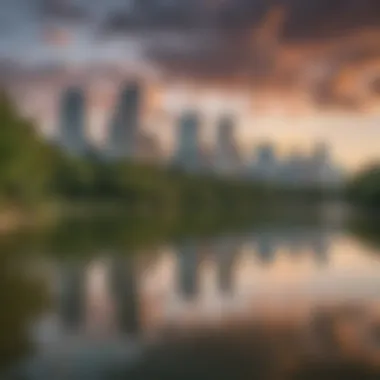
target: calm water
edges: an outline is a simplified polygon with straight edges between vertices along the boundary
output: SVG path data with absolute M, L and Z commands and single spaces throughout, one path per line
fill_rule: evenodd
M 380 379 L 380 249 L 368 237 L 376 234 L 363 233 L 363 228 L 349 228 L 343 223 L 320 220 L 309 223 L 288 222 L 257 224 L 242 231 L 205 238 L 190 236 L 173 239 L 149 239 L 149 245 L 143 246 L 144 234 L 131 245 L 132 235 L 142 235 L 135 231 L 123 242 L 120 226 L 109 220 L 95 227 L 84 221 L 60 226 L 47 234 L 24 235 L 3 238 L 0 259 L 0 367 L 4 379 L 145 379 Z

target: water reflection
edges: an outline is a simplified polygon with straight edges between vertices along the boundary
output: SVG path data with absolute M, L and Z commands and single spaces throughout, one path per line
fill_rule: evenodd
M 0 276 L 3 304 L 15 305 L 9 315 L 0 319 L 2 358 L 13 354 L 13 346 L 31 342 L 33 353 L 13 367 L 11 373 L 29 379 L 51 379 L 64 367 L 66 379 L 113 378 L 143 379 L 158 378 L 194 379 L 213 378 L 313 379 L 322 376 L 336 378 L 350 367 L 350 375 L 357 370 L 362 378 L 370 378 L 380 367 L 380 259 L 376 249 L 364 246 L 352 236 L 342 231 L 314 226 L 310 228 L 289 226 L 280 228 L 256 228 L 252 232 L 198 240 L 192 239 L 139 252 L 123 252 L 111 244 L 105 249 L 94 251 L 90 258 L 39 254 L 15 263 L 12 255 L 4 255 L 4 275 Z
M 41 312 L 47 308 L 49 297 L 47 285 L 34 269 L 29 260 L 25 260 L 14 254 L 10 255 L 5 250 L 0 253 L 0 303 L 1 307 L 0 312 L 0 371 L 11 366 L 17 360 L 30 354 L 32 350 L 32 340 L 28 330 L 30 321 L 37 317 Z

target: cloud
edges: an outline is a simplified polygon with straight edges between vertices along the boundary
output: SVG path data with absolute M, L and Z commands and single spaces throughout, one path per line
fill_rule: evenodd
M 80 21 L 87 17 L 87 13 L 86 9 L 75 4 L 70 0 L 42 0 L 41 5 L 41 11 L 44 16 L 49 19 L 61 20 L 70 21 Z
M 118 32 L 155 31 L 160 30 L 180 32 L 191 30 L 193 31 L 205 29 L 240 29 L 250 25 L 258 20 L 266 6 L 266 0 L 235 0 L 213 1 L 195 0 L 191 1 L 185 0 L 166 0 L 150 1 L 142 0 L 136 2 L 134 7 L 123 12 L 111 12 L 104 20 L 103 28 L 106 33 Z
M 251 25 L 242 23 L 234 27 L 224 28 L 204 29 L 196 41 L 191 44 L 184 43 L 181 49 L 163 44 L 153 44 L 146 47 L 147 57 L 160 66 L 162 70 L 172 77 L 179 77 L 208 84 L 238 84 L 253 89 L 257 95 L 261 91 L 283 92 L 285 94 L 290 91 L 310 93 L 317 107 L 336 107 L 354 109 L 364 109 L 369 97 L 363 97 L 362 93 L 373 93 L 371 83 L 360 78 L 365 74 L 362 66 L 380 58 L 380 29 L 373 26 L 376 14 L 380 18 L 380 3 L 369 0 L 359 1 L 338 1 L 333 5 L 324 0 L 318 2 L 293 0 L 284 5 L 272 7 L 261 20 L 252 20 Z M 380 76 L 380 67 L 376 64 L 372 64 L 372 71 Z M 209 44 L 205 42 L 211 33 L 213 38 Z M 198 44 L 203 48 L 198 51 L 193 47 Z M 349 68 L 350 76 L 344 74 Z M 368 87 L 364 92 L 363 85 Z
M 288 2 L 289 16 L 284 27 L 284 35 L 289 38 L 305 39 L 316 38 L 323 38 L 337 36 L 341 36 L 348 31 L 359 28 L 373 26 L 377 26 L 380 15 L 380 3 L 376 0 L 310 0 L 306 1 L 302 0 L 291 0 Z
M 77 31 L 62 20 L 67 21 L 87 19 L 81 34 L 87 36 L 82 48 L 91 51 L 91 59 L 96 60 L 93 51 L 103 46 L 108 55 L 113 40 L 121 41 L 130 35 L 137 40 L 144 53 L 145 63 L 152 64 L 170 78 L 178 78 L 196 82 L 201 85 L 238 86 L 248 88 L 257 93 L 281 93 L 285 95 L 291 92 L 311 95 L 317 107 L 336 107 L 361 109 L 378 97 L 379 87 L 378 80 L 380 68 L 372 62 L 380 57 L 380 28 L 377 24 L 380 17 L 380 0 L 168 0 L 136 0 L 132 3 L 125 0 L 80 0 L 39 0 L 42 12 L 47 19 L 44 43 L 54 47 L 64 47 L 71 43 Z M 92 42 L 92 33 L 97 22 L 102 35 L 106 35 L 109 40 Z M 117 47 L 111 50 L 117 53 L 122 50 Z

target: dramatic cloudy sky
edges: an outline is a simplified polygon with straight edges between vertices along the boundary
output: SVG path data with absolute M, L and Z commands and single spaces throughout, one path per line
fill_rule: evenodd
M 352 168 L 380 156 L 378 145 L 380 138 L 380 1 L 373 0 L 0 0 L 0 77 L 13 91 L 26 111 L 38 119 L 46 130 L 53 134 L 60 88 L 72 83 L 80 83 L 88 89 L 91 110 L 90 133 L 96 138 L 101 139 L 119 82 L 126 77 L 137 76 L 144 81 L 147 95 L 144 110 L 144 126 L 158 136 L 168 149 L 173 145 L 173 126 L 176 115 L 184 108 L 194 107 L 204 114 L 204 139 L 211 143 L 215 117 L 223 111 L 235 113 L 239 128 L 238 138 L 246 152 L 250 151 L 254 143 L 263 139 L 273 140 L 281 151 L 308 149 L 315 140 L 323 139 L 330 143 L 338 160 Z

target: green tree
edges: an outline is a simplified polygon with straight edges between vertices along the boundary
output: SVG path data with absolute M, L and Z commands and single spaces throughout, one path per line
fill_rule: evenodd
M 49 149 L 47 145 L 38 134 L 32 123 L 20 117 L 15 107 L 6 95 L 3 92 L 0 96 L 0 199 L 2 203 L 31 204 L 39 199 L 46 194 L 49 185 L 51 170 L 48 158 L 49 154 Z

